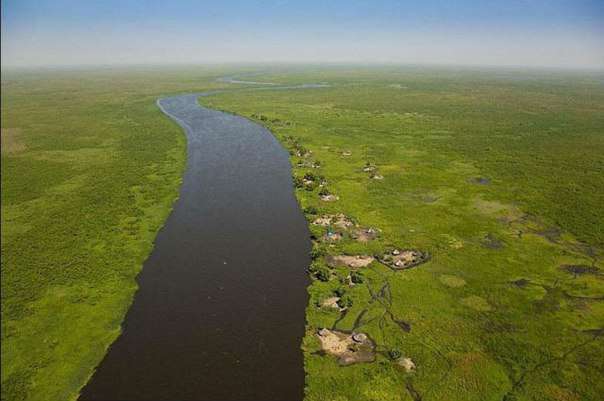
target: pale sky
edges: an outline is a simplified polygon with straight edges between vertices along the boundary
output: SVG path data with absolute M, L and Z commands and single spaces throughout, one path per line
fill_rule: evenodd
M 604 68 L 604 1 L 562 0 L 518 0 L 496 1 L 485 0 L 363 1 L 345 0 L 267 1 L 156 1 L 100 0 L 94 1 L 60 0 L 2 0 L 2 66 L 13 66 L 194 63 L 254 62 L 330 62 L 528 66 Z

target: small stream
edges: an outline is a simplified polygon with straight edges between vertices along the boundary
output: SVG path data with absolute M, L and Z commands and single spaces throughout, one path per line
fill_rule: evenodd
M 162 111 L 181 125 L 187 136 L 187 165 L 178 201 L 156 239 L 154 248 L 137 279 L 139 288 L 122 326 L 122 334 L 113 344 L 80 396 L 82 400 L 302 400 L 304 384 L 303 356 L 300 347 L 304 334 L 308 279 L 305 271 L 310 262 L 309 253 L 311 246 L 307 224 L 295 197 L 288 154 L 267 129 L 245 118 L 199 106 L 197 98 L 208 93 L 180 95 L 157 100 Z

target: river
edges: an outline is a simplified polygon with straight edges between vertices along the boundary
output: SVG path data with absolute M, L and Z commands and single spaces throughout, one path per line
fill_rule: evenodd
M 302 400 L 304 385 L 303 355 L 300 346 L 304 334 L 308 278 L 305 271 L 310 263 L 309 253 L 311 246 L 307 224 L 295 197 L 287 152 L 267 129 L 245 118 L 199 106 L 198 93 L 158 99 L 159 108 L 185 129 L 187 140 L 187 165 L 179 197 L 170 216 L 156 238 L 154 248 L 137 279 L 139 288 L 122 326 L 122 333 L 112 346 L 79 397 L 84 400 Z

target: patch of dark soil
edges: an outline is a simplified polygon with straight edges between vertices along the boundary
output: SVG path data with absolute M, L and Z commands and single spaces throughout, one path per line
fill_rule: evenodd
M 530 283 L 530 280 L 522 278 L 521 279 L 515 280 L 511 282 L 511 284 L 519 288 L 523 288 L 527 287 Z
M 395 270 L 405 270 L 426 262 L 429 258 L 429 254 L 418 250 L 409 249 L 403 250 L 395 249 L 378 257 L 378 260 L 383 264 Z
M 583 333 L 589 334 L 595 336 L 593 337 L 597 337 L 604 336 L 604 328 L 599 328 L 595 329 L 590 329 L 582 330 Z
M 470 182 L 475 184 L 482 185 L 487 185 L 491 183 L 490 179 L 483 177 L 475 177 L 470 179 Z
M 550 227 L 548 228 L 536 231 L 534 233 L 545 238 L 550 242 L 557 244 L 560 241 L 562 233 L 561 229 L 556 227 Z
M 485 236 L 481 242 L 482 246 L 488 249 L 492 249 L 494 250 L 501 249 L 504 247 L 504 243 L 493 234 L 491 233 L 490 233 Z
M 597 267 L 593 266 L 580 264 L 574 265 L 565 264 L 560 266 L 561 269 L 575 276 L 583 275 L 588 274 L 592 274 L 596 275 L 601 273 Z

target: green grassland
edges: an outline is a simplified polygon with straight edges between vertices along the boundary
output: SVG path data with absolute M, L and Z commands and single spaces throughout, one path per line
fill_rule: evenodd
M 329 203 L 318 200 L 319 189 L 295 191 L 310 220 L 325 213 L 345 213 L 363 226 L 380 228 L 379 239 L 364 244 L 348 239 L 330 246 L 318 243 L 314 252 L 313 272 L 329 272 L 330 281 L 315 280 L 309 288 L 308 333 L 304 341 L 308 400 L 597 400 L 604 391 L 604 288 L 603 263 L 604 233 L 604 78 L 601 74 L 519 71 L 341 67 L 301 68 L 265 68 L 253 80 L 290 84 L 327 81 L 333 86 L 321 89 L 244 91 L 204 98 L 203 103 L 253 118 L 268 126 L 288 149 L 309 148 L 320 169 L 294 167 L 297 178 L 309 172 L 323 175 L 338 201 Z M 135 278 L 151 249 L 152 242 L 178 194 L 185 157 L 185 139 L 179 127 L 159 112 L 154 100 L 168 94 L 238 86 L 214 81 L 217 77 L 253 71 L 257 68 L 217 68 L 68 70 L 4 72 L 2 76 L 2 400 L 73 400 L 117 334 L 136 287 Z M 429 251 L 431 260 L 410 270 L 395 272 L 376 262 L 361 271 L 363 282 L 349 288 L 340 282 L 348 268 L 326 269 L 325 254 L 377 254 L 391 246 Z M 318 355 L 317 328 L 333 327 L 366 332 L 378 345 L 377 362 L 340 367 L 332 357 Z M 352 304 L 345 315 L 317 305 L 341 289 Z M 388 357 L 395 350 L 416 362 L 417 370 L 408 374 Z M 372 180 L 362 167 L 373 162 L 384 180 Z M 569 273 L 561 265 L 589 266 L 585 274 Z M 326 229 L 311 225 L 318 239 Z M 293 154 L 293 167 L 302 160 Z
M 379 239 L 363 244 L 348 238 L 330 245 L 317 240 L 311 273 L 318 278 L 311 283 L 304 344 L 307 400 L 601 400 L 604 389 L 604 80 L 603 74 L 535 71 L 407 69 L 386 67 L 379 69 L 330 68 L 289 72 L 276 70 L 253 79 L 280 83 L 331 82 L 330 88 L 286 91 L 248 91 L 200 99 L 204 105 L 237 113 L 265 124 L 291 151 L 295 177 L 310 173 L 325 176 L 328 190 L 340 198 L 336 202 L 319 201 L 319 188 L 295 190 L 310 222 L 322 214 L 343 213 L 365 227 L 380 228 Z M 363 282 L 352 287 L 343 283 L 348 267 L 327 269 L 323 255 L 355 254 L 378 255 L 389 247 L 412 248 L 431 253 L 429 262 L 405 271 L 394 271 L 377 262 L 360 271 Z M 377 344 L 378 353 L 376 362 L 340 367 L 334 357 L 322 355 L 316 333 L 322 327 L 366 332 Z M 320 304 L 334 293 L 344 291 L 352 305 L 345 314 Z M 418 369 L 406 372 L 388 357 L 400 355 L 412 358 Z M 371 179 L 362 167 L 372 162 L 384 180 Z M 310 224 L 314 235 L 319 240 L 327 229 Z M 321 168 L 296 167 L 304 162 L 320 161 Z M 313 155 L 304 159 L 295 155 L 299 149 L 309 149 Z M 563 268 L 568 265 L 583 267 L 578 272 Z
M 135 277 L 151 249 L 153 240 L 177 196 L 185 161 L 185 138 L 180 128 L 160 112 L 155 103 L 159 95 L 215 87 L 215 73 L 207 69 L 163 71 L 150 69 L 145 71 L 111 70 L 84 71 L 72 70 L 3 72 L 2 81 L 2 354 L 2 400 L 73 400 L 119 332 L 121 322 L 136 289 Z

